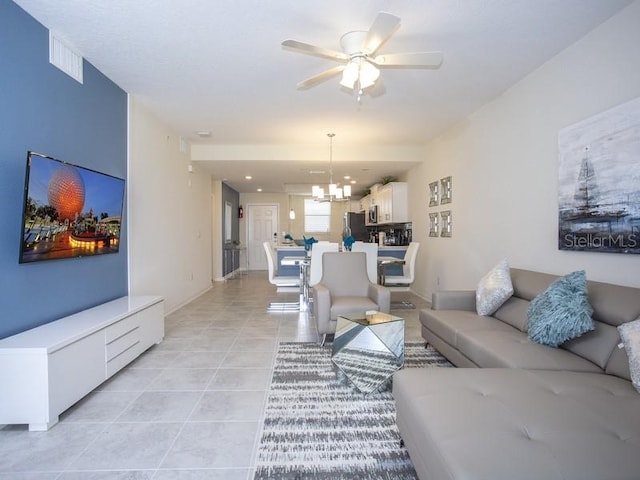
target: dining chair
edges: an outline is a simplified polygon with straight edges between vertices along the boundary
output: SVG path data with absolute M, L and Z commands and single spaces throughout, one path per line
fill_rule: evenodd
M 276 264 L 277 260 L 275 253 L 271 246 L 271 242 L 264 242 L 263 245 L 266 252 L 269 276 L 269 282 L 277 287 L 276 292 L 298 292 L 300 287 L 300 280 L 299 276 L 280 276 L 276 274 L 277 268 Z
M 361 241 L 357 241 L 353 243 L 351 250 L 353 252 L 365 252 L 366 256 L 367 269 L 367 273 L 370 281 L 377 284 L 378 268 L 377 262 L 378 252 L 378 243 L 366 243 Z
M 322 258 L 324 253 L 329 252 L 338 252 L 338 243 L 330 242 L 319 242 L 313 244 L 311 250 L 311 257 L 309 271 L 309 287 L 312 287 L 318 283 L 322 276 Z
M 393 291 L 408 291 L 410 286 L 413 282 L 415 277 L 415 267 L 417 255 L 420 246 L 420 242 L 411 242 L 406 250 L 404 258 L 403 271 L 403 275 L 385 275 L 385 286 L 389 287 Z

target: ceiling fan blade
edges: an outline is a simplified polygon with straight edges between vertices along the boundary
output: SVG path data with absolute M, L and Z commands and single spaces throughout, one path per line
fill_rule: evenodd
M 410 53 L 400 53 L 379 55 L 373 58 L 373 62 L 380 67 L 394 66 L 415 67 L 439 67 L 443 60 L 443 56 L 442 52 L 414 52 Z
M 362 48 L 365 53 L 371 55 L 393 34 L 400 24 L 400 18 L 385 12 L 379 12 L 367 34 L 365 41 Z
M 310 88 L 338 74 L 344 70 L 345 65 L 339 65 L 302 81 L 297 84 L 297 88 L 302 90 Z
M 345 61 L 349 60 L 349 56 L 343 53 L 319 47 L 299 41 L 289 39 L 282 42 L 282 46 L 292 49 L 299 52 L 327 58 L 334 60 Z

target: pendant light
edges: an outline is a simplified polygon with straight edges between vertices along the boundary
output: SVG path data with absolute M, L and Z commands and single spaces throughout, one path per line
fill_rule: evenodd
M 295 220 L 296 218 L 295 210 L 291 204 L 291 195 L 289 195 L 289 207 L 290 205 L 289 218 L 291 220 Z
M 347 185 L 343 188 L 339 187 L 333 180 L 333 171 L 332 167 L 333 151 L 333 138 L 336 133 L 329 133 L 326 135 L 330 138 L 329 155 L 329 173 L 330 175 L 328 189 L 328 198 L 327 200 L 331 202 L 348 200 L 351 196 L 351 186 Z M 325 201 L 325 189 L 315 184 L 312 188 L 312 195 L 315 201 Z

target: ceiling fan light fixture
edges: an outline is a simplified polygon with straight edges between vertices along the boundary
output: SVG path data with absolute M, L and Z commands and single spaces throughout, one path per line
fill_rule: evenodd
M 379 12 L 371 26 L 367 31 L 361 30 L 349 31 L 340 37 L 341 52 L 294 40 L 285 40 L 281 45 L 302 53 L 315 55 L 339 62 L 338 66 L 331 68 L 297 83 L 298 89 L 308 89 L 338 74 L 342 74 L 339 84 L 343 87 L 357 91 L 358 103 L 364 90 L 374 85 L 380 75 L 380 70 L 376 66 L 407 68 L 437 68 L 441 65 L 443 58 L 442 52 L 433 51 L 429 52 L 416 52 L 390 53 L 377 55 L 378 50 L 396 31 L 400 25 L 400 18 L 387 12 Z
M 339 84 L 347 88 L 352 89 L 355 87 L 355 84 L 358 79 L 360 74 L 360 70 L 359 66 L 357 62 L 352 59 L 346 66 L 343 71 L 342 79 Z
M 380 70 L 368 61 L 365 61 L 360 64 L 359 79 L 360 89 L 365 89 L 374 85 L 376 80 L 380 77 Z

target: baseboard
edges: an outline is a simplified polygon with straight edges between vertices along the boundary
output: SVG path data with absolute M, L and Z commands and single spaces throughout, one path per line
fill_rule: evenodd
M 165 312 L 165 317 L 173 313 L 188 304 L 206 293 L 213 288 L 213 285 L 209 285 L 209 286 L 194 295 L 186 300 L 182 302 L 170 310 L 166 311 Z

